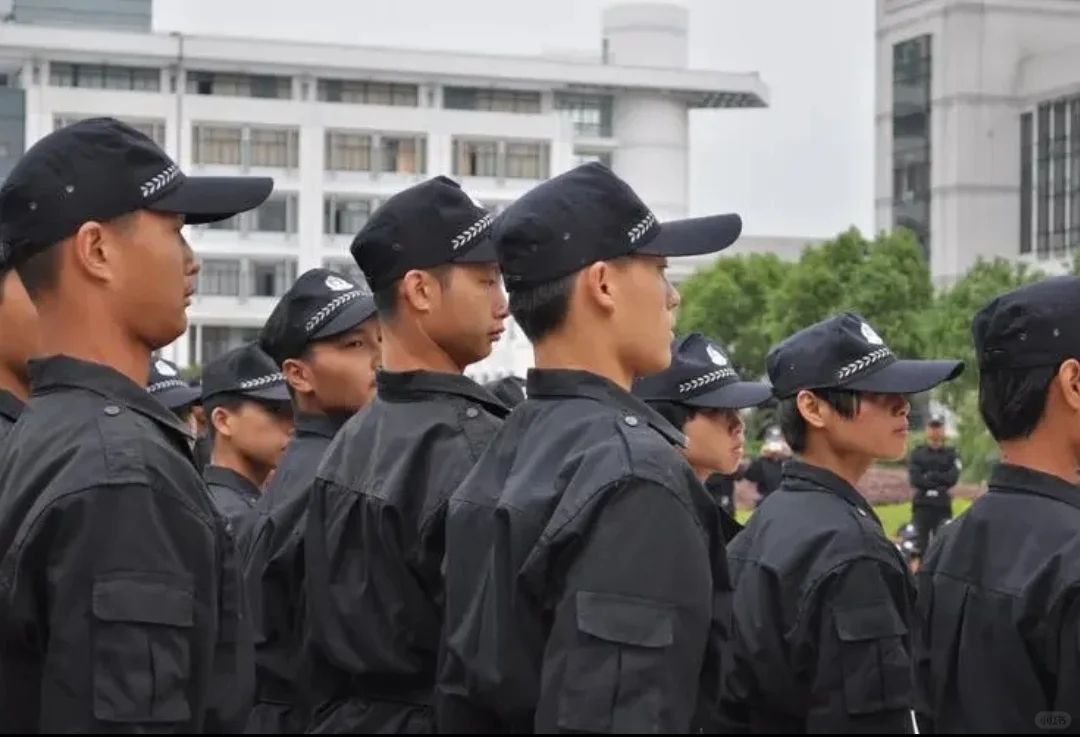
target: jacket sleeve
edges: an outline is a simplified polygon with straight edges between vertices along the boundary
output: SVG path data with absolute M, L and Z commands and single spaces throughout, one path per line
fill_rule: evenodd
M 920 573 L 917 577 L 918 593 L 912 629 L 912 649 L 914 665 L 915 707 L 920 733 L 932 734 L 936 731 L 933 718 L 934 710 L 932 690 L 932 627 L 931 612 L 933 608 L 934 582 L 930 574 Z
M 41 678 L 40 731 L 44 733 L 191 733 L 205 730 L 198 709 L 208 701 L 210 653 L 197 634 L 207 632 L 205 603 L 196 601 L 196 591 L 214 589 L 218 581 L 209 567 L 185 558 L 177 538 L 209 539 L 207 524 L 146 486 L 134 484 L 84 490 L 43 513 L 9 556 L 4 567 L 21 569 L 6 597 L 11 617 L 20 624 L 36 629 L 46 654 Z M 213 575 L 213 581 L 198 580 Z
M 910 613 L 907 584 L 903 573 L 873 559 L 860 558 L 842 565 L 823 580 L 809 604 L 811 636 L 817 637 L 807 720 L 807 733 L 907 733 L 911 728 L 914 691 L 908 624 Z
M 535 717 L 536 733 L 688 733 L 698 697 L 703 660 L 710 632 L 713 590 L 708 544 L 692 510 L 669 490 L 647 481 L 631 480 L 605 493 L 580 542 L 565 552 L 565 584 L 554 606 L 553 624 L 542 661 L 541 694 Z

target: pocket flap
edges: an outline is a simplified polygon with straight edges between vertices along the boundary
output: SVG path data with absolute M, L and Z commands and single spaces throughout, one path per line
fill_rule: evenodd
M 95 581 L 93 586 L 92 607 L 95 617 L 101 621 L 126 622 L 162 625 L 176 627 L 189 627 L 193 625 L 194 612 L 193 587 L 132 577 L 111 577 Z
M 839 639 L 844 642 L 853 642 L 870 641 L 906 635 L 909 630 L 894 607 L 886 601 L 863 604 L 855 607 L 833 610 Z
M 667 647 L 673 643 L 674 607 L 666 604 L 613 594 L 587 591 L 580 591 L 576 593 L 577 615 L 577 624 L 580 632 L 611 642 L 642 647 L 659 648 Z

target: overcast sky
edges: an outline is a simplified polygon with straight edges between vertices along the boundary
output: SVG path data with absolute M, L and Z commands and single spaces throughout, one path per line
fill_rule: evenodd
M 873 161 L 874 2 L 870 0 L 680 0 L 691 11 L 690 65 L 729 71 L 758 71 L 771 89 L 771 107 L 763 110 L 701 111 L 691 117 L 691 214 L 733 210 L 743 214 L 747 235 L 829 236 L 853 224 L 865 230 L 872 228 Z M 611 0 L 154 0 L 156 29 L 366 45 L 395 46 L 502 53 L 541 53 L 547 50 L 600 48 L 600 11 Z

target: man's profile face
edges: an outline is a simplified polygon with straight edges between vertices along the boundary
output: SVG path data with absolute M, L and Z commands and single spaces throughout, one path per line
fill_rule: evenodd
M 942 445 L 945 439 L 944 426 L 938 423 L 929 423 L 926 429 L 926 437 L 929 444 L 936 445 Z

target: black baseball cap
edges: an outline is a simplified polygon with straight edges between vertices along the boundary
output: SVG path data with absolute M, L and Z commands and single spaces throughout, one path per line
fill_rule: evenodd
M 206 365 L 202 375 L 202 404 L 212 403 L 215 397 L 226 394 L 240 396 L 262 402 L 289 402 L 290 398 L 285 379 L 275 362 L 254 343 L 249 343 L 224 354 Z
M 438 176 L 400 192 L 388 199 L 370 216 L 350 247 L 350 252 L 372 289 L 376 291 L 384 288 L 414 269 L 427 269 L 454 263 L 496 263 L 496 258 L 489 236 L 493 217 L 480 206 L 454 181 L 444 176 Z
M 591 161 L 540 184 L 512 203 L 496 220 L 491 234 L 507 289 L 514 290 L 550 282 L 578 271 L 593 263 L 633 254 L 675 257 L 715 253 L 732 245 L 742 233 L 742 220 L 735 213 L 671 221 L 661 223 L 630 186 L 602 164 Z
M 881 394 L 914 394 L 923 392 L 961 375 L 965 364 L 958 360 L 907 360 L 897 358 L 867 321 L 855 313 L 845 312 L 822 321 L 790 336 L 771 350 L 766 359 L 768 375 L 776 398 L 782 399 L 794 396 L 801 390 L 826 389 L 830 388 Z
M 194 403 L 200 399 L 201 391 L 189 385 L 186 381 L 182 379 L 178 367 L 173 362 L 158 358 L 151 360 L 147 391 L 157 399 L 167 408 L 174 411 Z
M 771 395 L 770 387 L 764 383 L 743 381 L 733 367 L 727 355 L 718 345 L 700 333 L 691 333 L 674 341 L 672 345 L 672 361 L 668 369 L 636 380 L 631 391 L 643 401 L 665 401 L 703 409 L 742 409 L 757 406 L 767 401 Z
M 259 346 L 280 366 L 286 359 L 299 357 L 310 343 L 340 335 L 376 316 L 376 309 L 373 297 L 369 290 L 343 275 L 326 269 L 316 268 L 303 273 L 278 302 L 260 333 Z
M 1080 359 L 1080 278 L 1073 276 L 1059 276 L 1045 279 L 1010 291 L 997 296 L 977 312 L 972 322 L 972 333 L 979 369 L 1018 369 L 1042 367 L 1056 367 L 1065 360 L 1072 358 Z
M 112 118 L 90 118 L 51 132 L 32 146 L 15 165 L 0 189 L 0 243 L 4 243 L 4 260 L 19 261 L 75 233 L 87 221 L 106 221 L 141 209 L 183 215 L 189 225 L 223 220 L 261 205 L 273 190 L 273 179 L 248 177 L 187 177 L 163 150 L 144 134 Z

